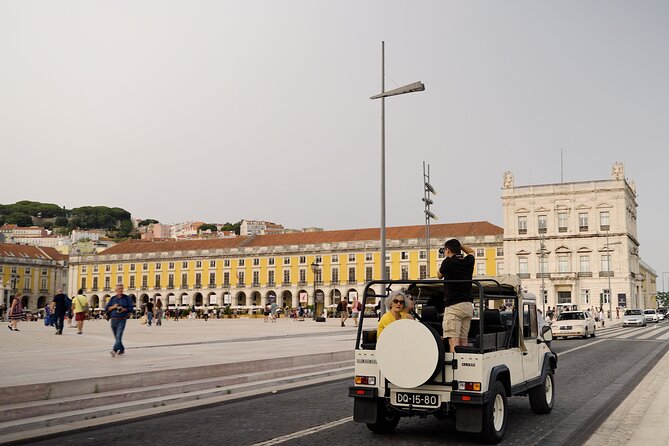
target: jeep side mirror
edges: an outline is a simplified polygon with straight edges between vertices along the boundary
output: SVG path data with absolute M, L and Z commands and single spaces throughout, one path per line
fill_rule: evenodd
M 552 330 L 550 326 L 543 326 L 541 333 L 541 337 L 542 337 L 544 342 L 548 343 L 552 341 L 553 337 Z

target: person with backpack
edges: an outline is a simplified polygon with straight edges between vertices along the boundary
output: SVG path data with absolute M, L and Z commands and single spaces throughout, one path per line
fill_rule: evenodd
M 72 310 L 74 314 L 76 323 L 77 334 L 82 334 L 84 322 L 89 311 L 89 307 L 87 298 L 83 294 L 83 289 L 79 289 L 78 294 L 72 301 Z
M 67 295 L 62 292 L 62 289 L 58 289 L 56 295 L 55 295 L 51 304 L 51 308 L 52 312 L 55 316 L 55 321 L 56 335 L 62 335 L 63 328 L 64 324 L 64 319 L 70 305 L 69 302 L 71 302 Z

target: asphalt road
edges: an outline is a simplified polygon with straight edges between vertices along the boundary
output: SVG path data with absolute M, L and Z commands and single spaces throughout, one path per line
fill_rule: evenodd
M 402 419 L 395 432 L 389 436 L 374 435 L 364 425 L 351 422 L 353 400 L 346 395 L 351 380 L 340 380 L 315 387 L 301 388 L 184 412 L 73 433 L 30 443 L 38 445 L 116 445 L 158 444 L 171 446 L 196 444 L 207 445 L 333 445 L 352 444 L 379 445 L 469 445 L 478 443 L 475 435 L 456 432 L 449 423 L 433 417 Z M 659 325 L 642 328 L 613 329 L 586 340 L 574 339 L 553 341 L 553 349 L 560 355 L 556 377 L 556 403 L 551 415 L 536 415 L 531 411 L 527 397 L 509 398 L 509 421 L 503 445 L 577 445 L 582 443 L 617 406 L 669 347 L 669 340 L 658 339 L 669 331 L 669 321 Z

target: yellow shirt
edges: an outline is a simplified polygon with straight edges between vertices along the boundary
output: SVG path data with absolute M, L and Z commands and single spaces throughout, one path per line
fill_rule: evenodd
M 83 305 L 88 303 L 86 297 L 82 295 L 78 295 L 72 299 L 72 311 L 75 313 L 79 313 L 84 311 L 83 309 Z
M 377 342 L 380 336 L 380 335 L 384 328 L 385 328 L 393 322 L 397 320 L 393 315 L 391 311 L 387 311 L 381 318 L 379 321 L 377 331 Z M 413 319 L 408 313 L 404 312 L 400 312 L 400 319 Z

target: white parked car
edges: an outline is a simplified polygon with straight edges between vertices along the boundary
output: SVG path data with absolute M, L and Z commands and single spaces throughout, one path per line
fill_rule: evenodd
M 595 337 L 596 333 L 596 323 L 592 314 L 586 311 L 566 311 L 559 314 L 556 320 L 551 327 L 553 331 L 553 337 L 556 339 L 560 337 L 581 337 L 585 339 L 589 336 Z
M 622 323 L 623 327 L 632 326 L 646 326 L 646 321 L 645 316 L 643 311 L 639 309 L 627 309 L 624 314 Z
M 645 311 L 644 309 L 645 320 L 648 322 L 652 322 L 656 323 L 660 320 L 659 319 L 657 312 L 655 309 L 646 309 Z

